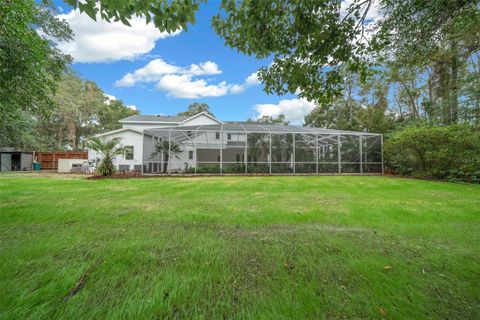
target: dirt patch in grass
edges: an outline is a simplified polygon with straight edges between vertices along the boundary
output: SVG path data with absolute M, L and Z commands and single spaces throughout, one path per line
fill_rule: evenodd
M 70 291 L 68 295 L 64 297 L 64 301 L 66 302 L 67 301 L 79 292 L 84 286 L 86 282 L 88 275 L 89 274 L 86 274 L 82 275 L 78 282 L 75 284 L 74 288 Z
M 19 172 L 14 172 L 0 173 L 0 178 L 41 178 L 62 179 L 60 180 L 67 179 L 65 180 L 72 179 L 84 179 L 88 178 L 91 174 L 81 173 L 59 173 L 55 171 L 17 171 Z

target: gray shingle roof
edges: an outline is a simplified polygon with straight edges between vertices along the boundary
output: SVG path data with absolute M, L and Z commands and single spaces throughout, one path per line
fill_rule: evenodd
M 120 122 L 129 121 L 136 121 L 140 122 L 145 121 L 169 122 L 181 122 L 190 117 L 185 116 L 170 116 L 150 115 L 134 115 L 120 120 Z
M 253 122 L 229 122 L 222 124 L 187 126 L 178 126 L 170 128 L 152 129 L 145 130 L 145 132 L 154 135 L 171 132 L 192 131 L 213 131 L 236 132 L 259 133 L 274 133 L 278 134 L 283 133 L 314 134 L 333 134 L 356 135 L 363 135 L 367 136 L 374 135 L 379 135 L 374 133 L 349 131 L 310 127 L 305 127 L 267 123 Z

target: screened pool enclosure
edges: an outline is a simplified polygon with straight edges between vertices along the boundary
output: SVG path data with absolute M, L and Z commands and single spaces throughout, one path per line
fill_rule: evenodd
M 205 173 L 218 174 L 328 174 L 355 173 L 362 174 L 383 172 L 383 159 L 382 152 L 383 142 L 382 135 L 361 132 L 341 131 L 308 127 L 287 126 L 261 123 L 226 123 L 217 125 L 185 126 L 143 130 L 143 164 L 142 173 L 147 174 L 201 174 Z

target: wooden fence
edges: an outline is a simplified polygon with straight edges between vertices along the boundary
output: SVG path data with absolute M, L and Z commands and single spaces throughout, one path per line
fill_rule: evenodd
M 58 159 L 88 159 L 88 152 L 36 152 L 35 154 L 37 161 L 41 163 L 41 170 L 58 170 Z

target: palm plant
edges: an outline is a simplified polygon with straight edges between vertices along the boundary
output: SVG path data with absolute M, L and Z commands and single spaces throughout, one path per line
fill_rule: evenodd
M 293 151 L 293 134 L 277 134 L 272 136 L 272 149 L 275 150 L 271 153 L 274 153 L 276 157 L 275 156 L 277 162 L 289 162 Z
M 125 148 L 120 145 L 120 138 L 114 138 L 110 140 L 104 140 L 97 137 L 93 137 L 89 139 L 89 148 L 94 150 L 102 156 L 100 163 L 97 167 L 97 171 L 104 176 L 108 176 L 112 175 L 115 171 L 115 167 L 113 163 L 115 157 L 123 153 Z
M 263 158 L 261 156 L 268 157 L 269 151 L 269 135 L 261 133 L 252 133 L 248 135 L 248 142 L 247 142 L 249 150 L 248 151 L 249 155 L 251 156 L 252 162 L 256 162 Z
M 179 159 L 178 154 L 182 152 L 180 144 L 177 143 L 173 141 L 168 142 L 170 141 L 164 139 L 160 139 L 155 145 L 155 151 L 152 153 L 151 158 L 159 154 L 163 154 L 163 156 L 164 162 L 163 160 L 164 166 L 162 172 L 166 172 L 167 170 L 168 163 L 170 158 L 169 154 Z

